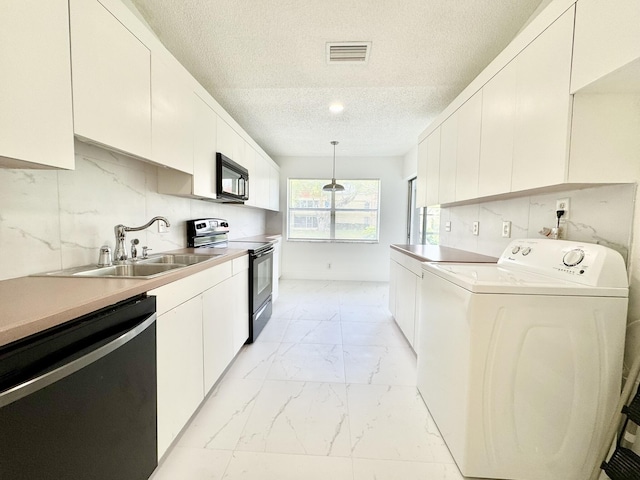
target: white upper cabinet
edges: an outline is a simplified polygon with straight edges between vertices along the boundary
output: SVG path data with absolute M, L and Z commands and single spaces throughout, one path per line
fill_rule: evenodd
M 483 87 L 482 106 L 480 164 L 478 180 L 478 196 L 480 197 L 510 192 L 512 171 L 516 93 L 516 71 L 515 66 L 513 61 L 507 65 Z
M 212 199 L 216 198 L 216 150 L 217 146 L 216 137 L 216 131 L 218 118 L 214 111 L 201 99 L 195 94 L 193 95 L 194 109 L 193 150 L 193 193 L 198 196 Z
M 217 124 L 217 151 L 223 154 L 234 161 L 238 163 L 237 160 L 233 158 L 236 145 L 236 138 L 237 134 L 235 132 L 223 119 L 219 118 Z
M 439 191 L 438 196 L 440 204 L 444 204 L 454 202 L 456 198 L 456 174 L 457 170 L 456 163 L 457 159 L 458 137 L 458 110 L 442 123 L 441 128 L 440 154 L 439 171 Z
M 425 137 L 418 145 L 417 164 L 416 200 L 415 198 L 416 207 L 423 207 L 427 206 L 426 200 L 427 180 L 427 140 Z
M 150 51 L 106 9 L 96 0 L 70 0 L 74 127 L 75 135 L 116 150 L 151 160 L 151 130 Z
M 579 0 L 576 7 L 575 42 L 571 84 L 572 93 L 633 62 L 636 64 L 636 75 L 626 78 L 623 82 L 623 88 L 627 87 L 629 81 L 635 82 L 635 91 L 638 92 L 640 80 L 640 2 L 636 0 Z
M 254 174 L 250 176 L 250 192 L 249 197 L 253 205 L 262 208 L 268 208 L 270 205 L 270 168 L 269 161 L 256 152 L 254 162 Z
M 279 195 L 280 175 L 279 168 L 274 164 L 270 164 L 269 189 L 269 204 L 268 209 L 274 211 L 279 211 L 279 206 L 280 200 Z
M 458 109 L 458 124 L 456 162 L 455 201 L 461 201 L 478 197 L 478 179 L 480 155 L 481 122 L 482 110 L 482 91 L 478 91 Z
M 514 133 L 514 152 L 511 191 L 517 191 L 563 183 L 566 179 L 568 166 L 568 154 L 572 98 L 569 93 L 574 15 L 573 6 L 553 23 L 520 54 L 514 60 L 516 67 L 516 103 Z
M 426 149 L 427 160 L 426 161 L 426 179 L 425 206 L 439 205 L 439 183 L 440 167 L 441 145 L 441 128 L 439 127 L 424 140 L 427 142 Z
M 164 168 L 158 169 L 158 193 L 163 193 L 202 199 L 212 200 L 216 198 L 216 129 L 218 117 L 208 104 L 193 92 L 191 97 L 193 120 L 192 127 L 189 133 L 193 153 L 192 174 L 170 168 Z
M 44 1 L 0 1 L 0 66 L 2 87 L 0 91 L 0 166 L 18 168 L 74 168 L 74 157 L 69 36 L 68 0 L 50 0 Z
M 194 117 L 193 90 L 189 76 L 180 64 L 171 57 L 153 54 L 151 66 L 152 124 L 152 161 L 188 173 L 193 173 L 194 129 Z

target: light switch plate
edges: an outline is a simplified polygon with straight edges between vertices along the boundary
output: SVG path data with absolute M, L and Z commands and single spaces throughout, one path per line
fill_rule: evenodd
M 445 231 L 447 232 L 451 232 L 451 221 L 447 221 L 446 223 L 445 221 Z
M 474 223 L 473 221 L 473 235 L 478 236 L 479 234 L 479 221 L 475 221 Z
M 505 238 L 510 238 L 511 236 L 511 221 L 503 221 L 502 224 L 502 237 Z

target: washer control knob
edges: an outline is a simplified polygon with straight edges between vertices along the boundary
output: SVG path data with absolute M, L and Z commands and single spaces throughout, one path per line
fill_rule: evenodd
M 531 251 L 531 248 L 529 247 L 527 247 L 522 250 L 522 254 L 523 256 L 527 256 Z
M 520 250 L 520 246 L 514 246 L 512 250 L 512 254 L 517 254 Z
M 571 267 L 578 265 L 583 260 L 585 255 L 583 250 L 579 249 L 574 249 L 564 254 L 563 261 L 564 265 Z

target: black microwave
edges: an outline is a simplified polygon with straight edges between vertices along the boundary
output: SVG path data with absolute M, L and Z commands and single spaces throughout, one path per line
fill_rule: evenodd
M 216 191 L 217 199 L 224 202 L 231 203 L 243 203 L 248 200 L 249 182 L 248 170 L 218 151 L 216 154 Z

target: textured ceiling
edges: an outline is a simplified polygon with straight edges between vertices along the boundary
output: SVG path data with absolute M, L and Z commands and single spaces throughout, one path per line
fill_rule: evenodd
M 160 39 L 173 54 L 270 156 L 302 156 L 331 155 L 331 139 L 340 141 L 337 151 L 339 156 L 402 156 L 414 146 L 420 133 L 510 41 L 540 4 L 540 0 L 140 0 L 131 0 Z M 326 42 L 372 41 L 368 64 L 326 64 Z M 329 104 L 341 102 L 345 110 L 339 114 L 331 114 Z

